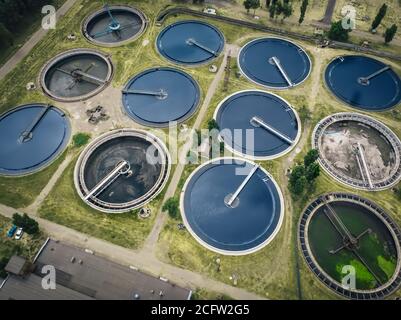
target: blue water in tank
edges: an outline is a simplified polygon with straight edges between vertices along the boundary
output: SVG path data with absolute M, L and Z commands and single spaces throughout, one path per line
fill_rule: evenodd
M 239 64 L 242 71 L 249 79 L 263 86 L 274 88 L 288 88 L 289 84 L 276 66 L 269 60 L 273 57 L 277 58 L 290 79 L 294 85 L 300 84 L 309 76 L 311 69 L 311 62 L 308 56 L 304 50 L 295 44 L 284 39 L 272 38 L 264 38 L 254 40 L 245 45 L 242 49 L 239 56 Z
M 200 88 L 194 79 L 187 74 L 177 69 L 169 68 L 155 68 L 144 71 L 130 80 L 123 90 L 123 104 L 126 111 L 133 120 L 144 125 L 155 127 L 163 127 L 168 126 L 169 122 L 174 121 L 181 122 L 189 118 L 196 110 L 199 104 L 200 96 Z M 125 90 L 140 90 L 154 92 L 159 92 L 163 91 L 165 95 L 163 98 L 156 96 L 137 94 L 124 93 Z
M 32 173 L 47 165 L 59 155 L 65 148 L 69 141 L 70 133 L 70 125 L 68 119 L 62 111 L 54 107 L 49 108 L 38 123 L 32 132 L 31 138 L 23 142 L 20 135 L 27 130 L 44 109 L 47 105 L 37 104 L 29 104 L 12 110 L 8 112 L 0 117 L 0 174 L 9 175 L 20 175 Z
M 269 131 L 260 127 L 254 127 L 251 123 L 251 119 L 256 116 L 272 127 L 292 140 L 296 140 L 300 126 L 294 111 L 285 101 L 278 97 L 267 92 L 255 91 L 248 91 L 235 94 L 223 102 L 216 115 L 216 119 L 223 139 L 225 143 L 235 150 L 245 155 L 259 157 L 271 157 L 281 153 L 292 147 L 291 145 Z M 254 143 L 249 145 L 246 141 L 247 130 L 253 130 L 254 138 Z M 241 129 L 240 134 L 235 135 L 235 129 Z M 237 137 L 242 137 L 238 141 Z
M 256 172 L 240 194 L 238 202 L 234 208 L 228 207 L 225 201 L 226 196 L 235 192 L 247 175 L 238 175 L 237 169 L 243 168 L 246 164 L 234 162 L 230 164 L 226 164 L 220 159 L 203 167 L 194 174 L 188 184 L 184 196 L 184 214 L 191 229 L 204 243 L 216 249 L 237 253 L 253 249 L 264 243 L 277 229 L 280 221 L 281 207 L 279 192 L 274 184 L 260 168 Z
M 358 80 L 361 77 L 366 77 L 387 66 L 382 62 L 366 56 L 344 56 L 333 60 L 326 69 L 325 78 L 328 88 L 341 100 L 353 107 L 369 111 L 382 111 L 393 107 L 401 102 L 401 78 L 391 69 L 390 69 L 371 79 L 368 85 L 361 84 Z
M 166 27 L 159 35 L 157 39 L 157 47 L 159 51 L 164 57 L 173 62 L 178 64 L 193 65 L 206 63 L 212 60 L 221 53 L 224 47 L 224 37 L 220 31 L 215 27 L 207 23 L 193 20 L 187 20 L 174 23 Z M 215 54 L 209 52 L 197 46 L 187 43 L 191 38 L 201 45 L 215 52 Z

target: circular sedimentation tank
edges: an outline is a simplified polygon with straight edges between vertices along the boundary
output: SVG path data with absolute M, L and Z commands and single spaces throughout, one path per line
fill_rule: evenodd
M 142 207 L 159 194 L 168 180 L 171 162 L 168 151 L 163 142 L 153 135 L 141 130 L 122 129 L 104 134 L 91 143 L 80 156 L 75 168 L 75 185 L 78 193 L 85 203 L 98 210 L 109 213 L 127 212 Z
M 224 36 L 217 28 L 205 22 L 193 20 L 187 20 L 174 23 L 166 27 L 159 35 L 157 39 L 157 47 L 161 55 L 174 63 L 184 65 L 196 65 L 208 63 L 218 57 L 224 48 Z
M 400 258 L 401 235 L 399 228 L 385 211 L 370 201 L 356 195 L 339 193 L 334 193 L 321 196 L 311 203 L 301 216 L 299 227 L 299 241 L 301 250 L 308 266 L 323 284 L 341 296 L 351 299 L 382 299 L 396 291 L 401 285 Z M 354 275 L 355 282 L 348 279 Z
M 69 143 L 71 130 L 69 121 L 64 112 L 54 106 L 37 103 L 25 105 L 15 108 L 0 116 L 0 175 L 13 176 L 18 176 L 30 174 L 38 171 L 44 168 L 54 161 L 64 150 Z
M 180 205 L 184 223 L 191 234 L 199 243 L 208 249 L 223 255 L 243 255 L 255 252 L 266 246 L 278 233 L 282 223 L 284 214 L 283 198 L 278 185 L 268 172 L 254 163 L 237 158 L 218 158 L 204 164 L 194 171 L 188 179 L 182 191 Z
M 200 96 L 200 89 L 196 81 L 189 75 L 177 69 L 163 67 L 165 68 L 155 68 L 147 70 L 134 77 L 128 82 L 123 91 L 123 105 L 125 110 L 133 120 L 143 125 L 154 127 L 167 127 L 170 122 L 182 122 L 188 119 L 196 110 L 199 104 Z
M 146 30 L 147 20 L 144 14 L 140 11 L 134 8 L 127 6 L 117 6 L 107 6 L 93 13 L 84 20 L 82 30 L 84 35 L 89 41 L 98 45 L 109 46 L 117 46 L 135 40 Z
M 42 70 L 40 77 L 40 82 L 44 92 L 52 98 L 56 100 L 68 102 L 84 100 L 97 94 L 103 90 L 111 81 L 113 74 L 113 66 L 111 60 L 105 55 L 97 51 L 86 49 L 75 49 L 61 54 L 50 60 Z
M 386 110 L 395 106 L 401 102 L 401 80 L 398 74 L 389 66 L 378 60 L 365 56 L 340 56 L 331 61 L 326 70 L 325 77 L 326 84 L 330 91 L 338 98 L 350 106 L 368 111 L 381 111 Z
M 220 138 L 228 149 L 236 154 L 246 157 L 250 159 L 263 160 L 271 159 L 279 157 L 291 151 L 299 141 L 301 133 L 301 122 L 296 112 L 287 101 L 276 95 L 258 90 L 247 90 L 235 93 L 223 100 L 215 111 L 214 117 L 220 129 Z
M 401 143 L 397 136 L 386 126 L 380 122 L 368 116 L 356 113 L 338 113 L 327 117 L 320 121 L 314 130 L 312 140 L 312 147 L 319 151 L 319 161 L 322 167 L 335 179 L 349 186 L 359 189 L 371 191 L 383 190 L 392 187 L 400 181 L 401 177 Z
M 306 52 L 296 44 L 285 39 L 268 37 L 254 40 L 246 44 L 241 50 L 238 56 L 238 65 L 241 71 L 250 81 L 268 88 L 275 89 L 284 89 L 291 88 L 300 84 L 306 80 L 310 74 L 312 66 L 311 60 Z

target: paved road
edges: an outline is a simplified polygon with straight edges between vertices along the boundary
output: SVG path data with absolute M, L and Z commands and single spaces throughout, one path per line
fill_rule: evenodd
M 336 4 L 336 0 L 329 0 L 327 5 L 324 18 L 322 20 L 323 23 L 327 25 L 330 25 L 332 20 L 332 18 Z
M 21 62 L 30 52 L 37 43 L 42 40 L 49 30 L 45 30 L 40 27 L 24 45 L 0 68 L 0 80 L 4 78 L 7 74 L 15 68 L 17 64 Z M 75 3 L 78 0 L 67 0 L 64 4 L 57 12 L 57 18 L 64 16 L 68 11 Z
M 179 285 L 193 289 L 200 288 L 206 288 L 209 290 L 226 294 L 237 300 L 257 300 L 262 298 L 257 295 L 239 288 L 233 287 L 217 281 L 208 278 L 200 274 L 173 266 L 160 261 L 152 253 L 145 250 L 136 251 L 121 247 L 99 239 L 91 237 L 71 229 L 34 216 L 31 217 L 36 219 L 44 231 L 52 238 L 78 247 L 92 250 L 96 255 L 105 257 L 123 265 L 136 267 L 143 271 L 156 276 L 162 276 Z M 0 214 L 10 218 L 17 210 L 0 204 Z

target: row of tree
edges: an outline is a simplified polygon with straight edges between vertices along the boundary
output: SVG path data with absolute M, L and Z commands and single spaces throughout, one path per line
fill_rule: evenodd
M 293 5 L 291 0 L 266 0 L 265 5 L 269 13 L 271 19 L 276 19 L 281 16 L 282 21 L 293 14 Z M 333 40 L 342 41 L 348 41 L 349 34 L 352 30 L 343 28 L 342 22 L 341 20 L 333 23 L 329 32 L 328 33 L 328 37 Z M 380 8 L 371 26 L 371 30 L 375 31 L 382 22 L 387 12 L 388 7 L 387 4 L 383 4 Z M 388 28 L 387 28 L 383 36 L 386 43 L 392 42 L 397 32 L 397 26 L 394 24 Z M 255 14 L 256 9 L 260 8 L 261 4 L 260 0 L 245 0 L 243 4 L 248 13 L 252 8 Z M 309 3 L 309 0 L 302 0 L 300 8 L 299 24 L 303 24 Z
M 315 185 L 316 180 L 320 174 L 320 167 L 317 161 L 319 157 L 318 150 L 313 149 L 308 152 L 304 158 L 304 163 L 299 165 L 295 166 L 292 171 L 289 178 L 289 188 L 292 194 L 297 197 L 303 195 L 307 189 L 312 189 Z
M 21 29 L 20 26 L 24 24 L 24 19 L 28 16 L 32 15 L 32 12 L 40 10 L 41 7 L 48 4 L 52 2 L 48 0 L 0 0 L 0 48 L 4 49 L 12 45 L 13 45 L 13 33 Z
M 289 17 L 293 14 L 293 5 L 292 1 L 288 0 L 266 0 L 265 5 L 269 13 L 270 19 L 277 19 L 281 16 L 282 21 Z M 248 13 L 252 8 L 255 14 L 256 9 L 260 8 L 261 4 L 260 0 L 244 0 L 243 4 Z M 309 2 L 308 0 L 302 0 L 300 11 L 299 23 L 301 24 L 304 20 L 306 12 Z

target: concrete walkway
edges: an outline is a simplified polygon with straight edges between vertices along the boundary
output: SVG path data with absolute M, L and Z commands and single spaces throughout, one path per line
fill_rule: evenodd
M 206 114 L 207 110 L 220 82 L 223 78 L 227 61 L 227 57 L 231 50 L 231 45 L 226 45 L 223 61 L 215 77 L 210 85 L 198 114 L 195 122 L 193 126 L 193 130 L 199 129 Z M 155 251 L 157 246 L 158 239 L 167 218 L 167 214 L 163 213 L 160 209 L 153 228 L 145 242 L 144 246 L 144 250 L 150 250 Z M 173 197 L 177 188 L 185 167 L 185 166 L 181 160 L 177 165 L 173 176 L 166 192 L 163 202 L 164 204 L 169 198 Z M 192 145 L 192 141 L 190 141 L 181 148 L 177 159 L 185 159 L 188 152 Z
M 0 80 L 4 78 L 7 74 L 15 68 L 17 64 L 21 62 L 30 52 L 34 48 L 38 42 L 42 40 L 49 31 L 50 30 L 44 30 L 41 26 L 24 45 L 0 68 Z M 77 0 L 67 0 L 62 7 L 60 7 L 56 14 L 57 19 L 65 15 L 74 4 L 75 4 Z
M 331 24 L 332 20 L 332 17 L 334 13 L 334 11 L 336 4 L 336 0 L 329 0 L 327 5 L 324 17 L 322 20 L 323 23 L 327 25 Z
M 32 215 L 37 215 L 37 213 L 40 207 L 45 199 L 49 194 L 54 187 L 57 182 L 62 175 L 64 171 L 70 163 L 73 157 L 71 154 L 67 154 L 66 158 L 64 160 L 53 175 L 47 184 L 33 203 L 33 204 L 26 208 L 25 208 L 21 210 Z

